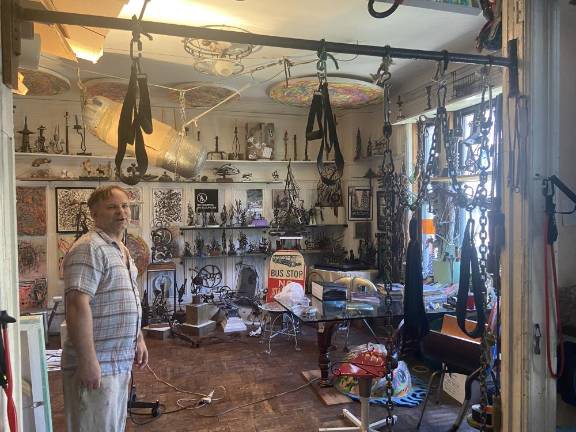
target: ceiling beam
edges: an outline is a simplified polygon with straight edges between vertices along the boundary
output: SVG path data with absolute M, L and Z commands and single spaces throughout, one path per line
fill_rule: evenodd
M 504 57 L 462 53 L 453 53 L 445 51 L 432 51 L 343 43 L 313 40 L 265 35 L 214 29 L 176 24 L 141 21 L 141 32 L 186 38 L 199 38 L 249 44 L 302 50 L 317 51 L 324 47 L 327 52 L 382 57 L 389 56 L 393 58 L 431 60 L 429 61 L 446 61 L 456 63 L 476 64 L 509 67 L 512 63 L 511 59 Z M 51 24 L 61 24 L 103 28 L 119 30 L 132 31 L 135 23 L 129 19 L 78 14 L 54 11 L 25 8 L 18 8 L 18 16 L 20 20 Z

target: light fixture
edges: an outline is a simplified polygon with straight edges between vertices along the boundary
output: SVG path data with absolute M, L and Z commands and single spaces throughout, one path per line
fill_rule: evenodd
M 241 60 L 261 48 L 251 44 L 230 42 L 196 38 L 187 38 L 183 40 L 184 50 L 196 59 L 193 65 L 196 71 L 204 74 L 227 77 L 239 74 L 244 70 Z M 249 33 L 247 31 L 238 27 L 223 25 L 204 26 L 210 29 Z

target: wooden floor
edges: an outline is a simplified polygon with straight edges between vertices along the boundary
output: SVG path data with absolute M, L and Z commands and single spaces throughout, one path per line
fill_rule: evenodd
M 264 352 L 265 347 L 258 339 L 245 336 L 223 337 L 206 341 L 200 348 L 192 348 L 184 342 L 176 339 L 147 341 L 150 354 L 150 365 L 160 377 L 180 387 L 205 394 L 219 386 L 226 386 L 227 399 L 199 410 L 187 410 L 172 414 L 164 414 L 152 423 L 142 426 L 135 425 L 128 419 L 127 431 L 199 432 L 312 432 L 321 427 L 348 425 L 340 416 L 341 410 L 345 407 L 358 414 L 360 405 L 356 403 L 328 407 L 323 404 L 312 388 L 308 387 L 293 393 L 216 417 L 202 417 L 201 415 L 217 414 L 231 408 L 298 387 L 306 383 L 299 372 L 317 368 L 316 338 L 314 329 L 305 327 L 300 341 L 302 350 L 297 353 L 288 341 L 280 338 L 273 340 L 271 356 Z M 139 398 L 148 401 L 159 399 L 167 411 L 177 409 L 176 401 L 187 396 L 176 392 L 158 381 L 148 372 L 135 372 L 134 377 Z M 430 402 L 420 432 L 443 432 L 448 430 L 457 415 L 458 405 L 445 397 L 439 406 Z M 65 432 L 61 378 L 60 372 L 51 372 L 49 377 L 54 431 Z M 399 420 L 393 431 L 415 431 L 420 408 L 395 408 Z M 335 336 L 336 349 L 332 354 L 333 359 L 342 355 L 343 333 Z M 368 337 L 354 328 L 350 337 L 354 343 L 368 342 Z M 371 406 L 371 414 L 375 421 L 383 417 L 385 412 L 384 408 Z M 467 425 L 463 424 L 459 431 L 473 431 Z M 136 421 L 145 421 L 147 417 L 137 416 Z

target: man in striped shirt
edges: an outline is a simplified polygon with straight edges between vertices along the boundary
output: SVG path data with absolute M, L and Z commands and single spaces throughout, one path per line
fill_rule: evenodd
M 66 421 L 69 432 L 122 432 L 125 428 L 129 381 L 133 362 L 142 369 L 147 365 L 148 353 L 140 328 L 141 311 L 139 294 L 136 282 L 137 269 L 127 249 L 121 240 L 130 219 L 130 208 L 126 191 L 118 186 L 105 186 L 95 190 L 87 202 L 96 227 L 77 240 L 64 259 L 64 275 L 66 306 L 66 320 L 68 337 L 63 347 L 62 364 Z

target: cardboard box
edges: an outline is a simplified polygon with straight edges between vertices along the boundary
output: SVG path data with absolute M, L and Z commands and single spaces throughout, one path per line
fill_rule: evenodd
M 195 325 L 186 323 L 184 323 L 181 327 L 184 333 L 191 336 L 200 337 L 206 336 L 213 332 L 216 328 L 216 321 L 208 321 L 199 325 Z

